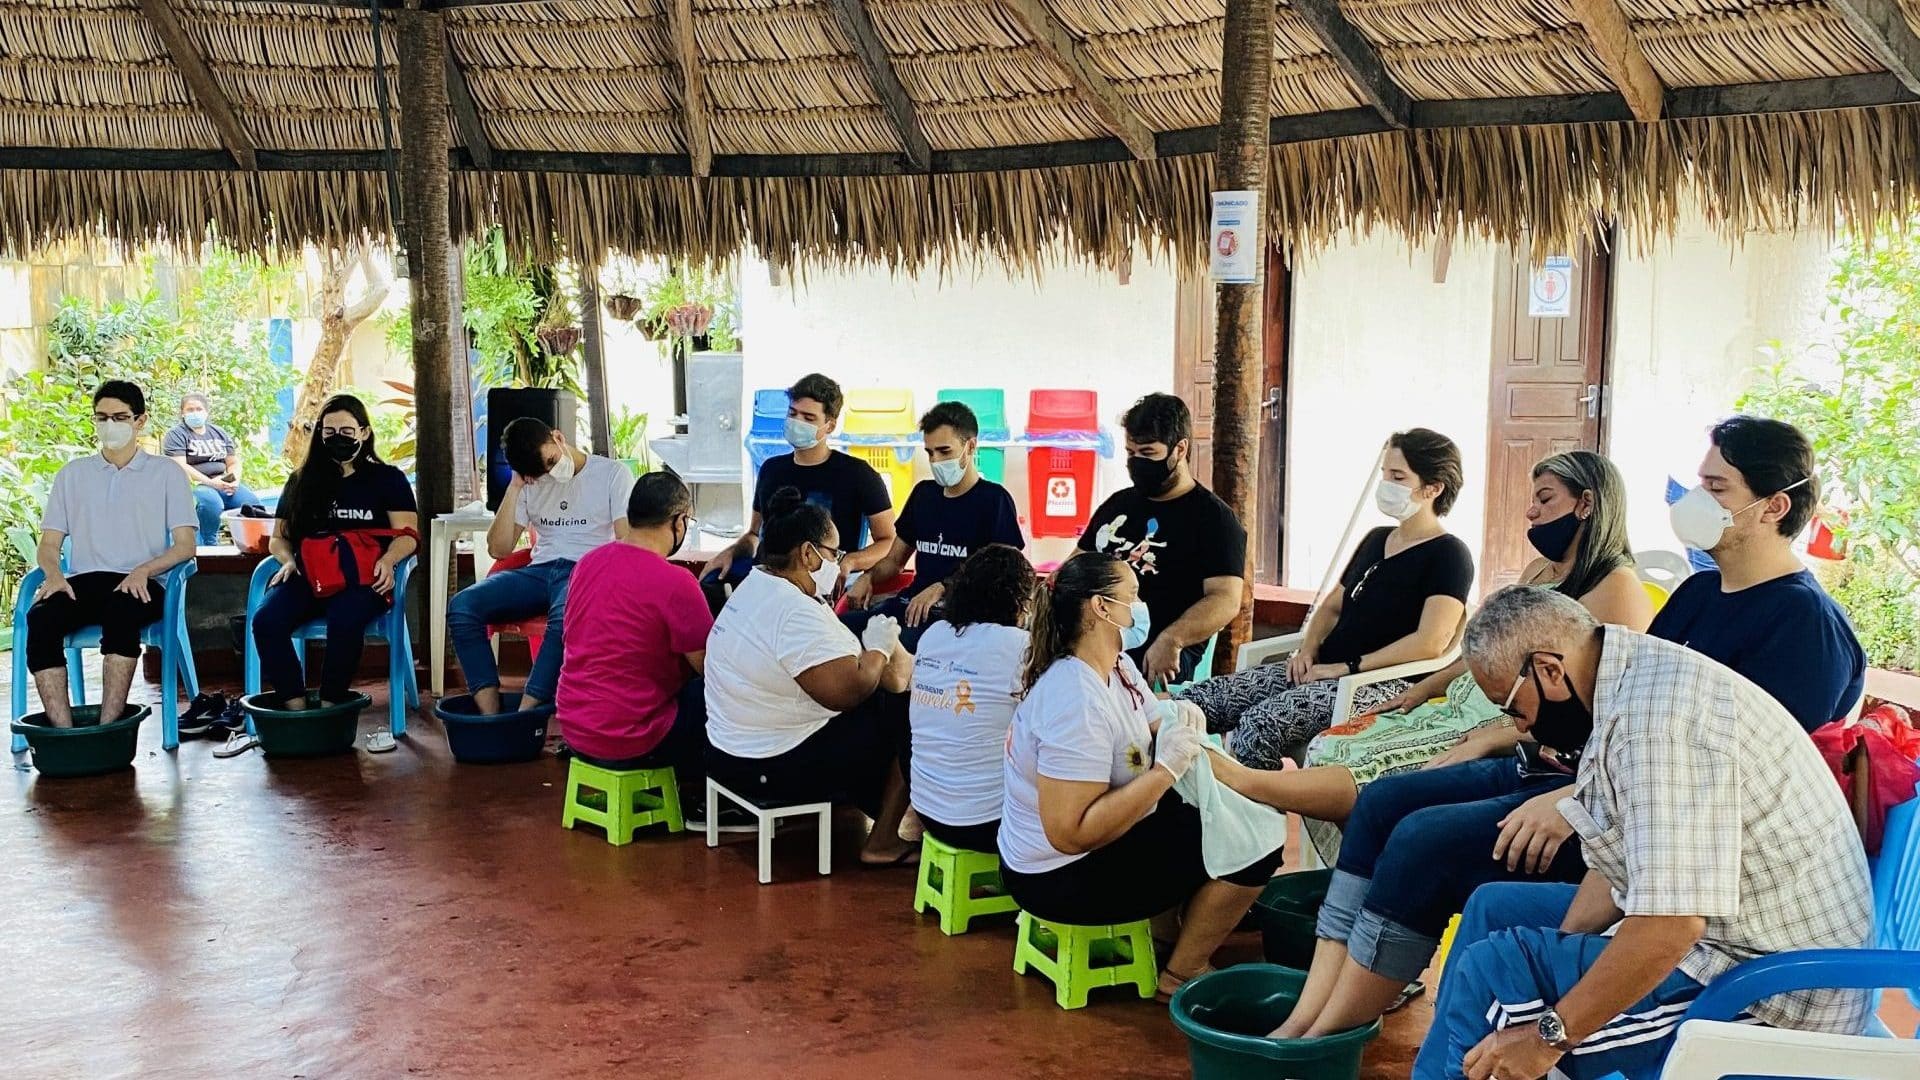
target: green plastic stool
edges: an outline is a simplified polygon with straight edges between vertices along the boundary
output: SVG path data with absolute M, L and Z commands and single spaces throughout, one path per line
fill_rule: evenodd
M 966 933 L 973 917 L 1018 911 L 1018 907 L 1013 898 L 1005 893 L 1000 878 L 998 855 L 957 848 L 939 841 L 930 834 L 923 834 L 914 910 L 921 914 L 930 906 L 938 912 L 940 930 L 949 936 Z
M 563 815 L 563 827 L 572 829 L 578 821 L 602 827 L 609 842 L 617 846 L 630 843 L 638 829 L 664 822 L 672 834 L 684 831 L 685 827 L 674 770 L 670 767 L 617 771 L 591 765 L 574 756 L 570 761 Z
M 1016 974 L 1025 974 L 1030 966 L 1055 983 L 1057 1004 L 1065 1010 L 1085 1007 L 1091 988 L 1133 985 L 1143 999 L 1153 998 L 1157 989 L 1158 973 L 1149 920 L 1101 926 L 1082 926 L 1045 921 L 1023 910 L 1018 916 L 1016 947 L 1013 968 Z

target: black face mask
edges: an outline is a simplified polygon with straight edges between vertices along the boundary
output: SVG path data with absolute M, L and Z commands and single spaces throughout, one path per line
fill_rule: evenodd
M 356 457 L 362 444 L 360 440 L 348 435 L 334 435 L 323 438 L 322 444 L 328 455 L 336 461 L 342 463 L 350 461 Z
M 1528 542 L 1543 556 L 1551 562 L 1560 562 L 1571 547 L 1582 522 L 1574 512 L 1570 511 L 1555 519 L 1532 526 L 1527 533 Z
M 679 531 L 674 536 L 673 541 L 668 556 L 671 557 L 678 552 L 684 543 L 688 532 L 688 526 L 683 524 Z
M 1170 456 L 1162 459 L 1150 459 L 1138 456 L 1131 456 L 1127 459 L 1126 466 L 1132 485 L 1148 496 L 1160 495 L 1172 486 L 1175 461 Z
M 1567 683 L 1568 699 L 1557 701 L 1548 698 L 1533 666 L 1533 658 L 1529 657 L 1528 670 L 1539 699 L 1533 724 L 1529 733 L 1539 742 L 1564 755 L 1577 755 L 1583 750 L 1593 730 L 1593 714 L 1572 689 L 1571 683 Z

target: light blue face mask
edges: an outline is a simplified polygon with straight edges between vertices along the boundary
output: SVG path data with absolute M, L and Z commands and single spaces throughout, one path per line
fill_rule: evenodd
M 205 411 L 195 410 L 183 412 L 183 420 L 191 429 L 198 430 L 206 427 L 208 420 L 208 415 Z
M 818 427 L 797 418 L 790 417 L 785 420 L 784 436 L 788 444 L 797 450 L 807 450 L 817 446 L 820 440 Z
M 952 488 L 961 483 L 965 476 L 966 465 L 963 459 L 954 459 L 930 463 L 931 473 L 936 482 L 943 488 Z
M 1128 605 L 1132 621 L 1131 625 L 1120 627 L 1122 651 L 1130 652 L 1145 645 L 1150 635 L 1150 612 L 1145 602 L 1136 599 Z M 1110 597 L 1106 597 L 1109 601 L 1118 602 Z

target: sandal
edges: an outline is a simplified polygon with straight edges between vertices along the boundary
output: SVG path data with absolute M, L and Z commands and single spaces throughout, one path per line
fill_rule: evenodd
M 909 847 L 891 860 L 868 860 L 863 853 L 859 860 L 862 868 L 873 869 L 888 869 L 918 866 L 920 851 L 920 847 Z
M 1426 987 L 1424 983 L 1417 980 L 1406 985 L 1393 1002 L 1385 1011 L 1385 1015 L 1399 1011 L 1404 1008 L 1414 999 L 1425 993 Z
M 1183 985 L 1191 980 L 1210 973 L 1216 970 L 1211 964 L 1206 964 L 1198 971 L 1190 975 L 1182 976 L 1176 974 L 1169 968 L 1160 971 L 1154 1000 L 1164 1005 L 1170 1002 L 1174 993 Z
M 390 731 L 378 731 L 366 735 L 366 749 L 371 753 L 385 753 L 394 751 L 397 747 L 397 741 Z

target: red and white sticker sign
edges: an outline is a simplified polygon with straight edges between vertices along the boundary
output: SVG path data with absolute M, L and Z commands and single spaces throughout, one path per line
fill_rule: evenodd
M 1216 191 L 1211 193 L 1210 276 L 1215 283 L 1234 284 L 1251 284 L 1258 280 L 1259 191 L 1251 190 L 1237 191 Z
M 1547 257 L 1544 264 L 1534 269 L 1531 276 L 1529 299 L 1529 316 L 1537 318 L 1564 318 L 1570 316 L 1571 296 L 1571 258 L 1564 256 Z
M 1048 483 L 1045 512 L 1048 517 L 1073 517 L 1077 512 L 1077 489 L 1076 478 L 1071 476 L 1053 476 Z

